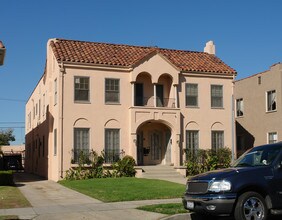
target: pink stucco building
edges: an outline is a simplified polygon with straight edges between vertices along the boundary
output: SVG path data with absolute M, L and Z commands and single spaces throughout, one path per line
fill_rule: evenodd
M 47 44 L 47 60 L 44 72 L 26 104 L 26 157 L 25 168 L 28 172 L 32 172 L 56 181 L 62 178 L 67 170 L 77 162 L 79 150 L 88 153 L 92 149 L 99 153 L 104 150 L 107 164 L 117 160 L 121 152 L 134 157 L 138 165 L 169 165 L 177 167 L 183 164 L 185 160 L 185 149 L 232 147 L 233 134 L 232 105 L 233 83 L 236 71 L 215 56 L 215 47 L 212 42 L 208 42 L 205 48 L 205 52 L 198 52 L 148 47 L 89 42 L 59 39 L 50 39 Z

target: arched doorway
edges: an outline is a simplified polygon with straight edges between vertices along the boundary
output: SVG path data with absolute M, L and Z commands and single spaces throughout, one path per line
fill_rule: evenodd
M 166 165 L 171 165 L 171 130 L 168 126 L 161 122 L 157 121 L 148 121 L 139 126 L 137 130 L 137 165 L 155 165 L 159 164 Z

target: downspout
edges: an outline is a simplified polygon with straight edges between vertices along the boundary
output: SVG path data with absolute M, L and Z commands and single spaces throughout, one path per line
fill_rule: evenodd
M 235 101 L 234 98 L 234 89 L 235 79 L 235 75 L 233 75 L 232 85 L 232 89 L 231 106 L 231 110 L 232 118 L 231 116 L 232 136 L 232 159 L 231 157 L 232 164 L 234 162 L 235 158 L 235 116 L 234 101 Z
M 61 164 L 60 177 L 63 178 L 64 170 L 63 162 L 64 162 L 63 158 L 64 154 L 64 139 L 63 141 L 64 133 L 64 123 L 63 125 L 64 119 L 64 78 L 65 70 L 63 62 L 61 62 L 60 65 L 60 69 L 61 87 L 61 104 L 60 113 L 61 133 Z

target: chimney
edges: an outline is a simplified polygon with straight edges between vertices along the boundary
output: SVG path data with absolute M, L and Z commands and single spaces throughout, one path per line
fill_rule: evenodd
M 214 41 L 208 41 L 206 44 L 205 49 L 204 47 L 204 52 L 214 55 L 215 55 L 215 46 L 213 42 Z

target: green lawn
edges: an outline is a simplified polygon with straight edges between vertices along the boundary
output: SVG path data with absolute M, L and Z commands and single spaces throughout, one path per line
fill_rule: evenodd
M 0 209 L 18 208 L 25 207 L 29 207 L 30 205 L 30 204 L 22 194 L 18 188 L 13 186 L 0 186 Z
M 172 203 L 168 204 L 165 204 L 149 205 L 136 208 L 141 210 L 153 212 L 169 215 L 171 215 L 183 213 L 187 213 L 188 211 L 184 209 L 183 204 L 181 203 Z
M 77 180 L 69 181 L 65 180 L 58 182 L 61 184 L 72 189 L 102 201 L 105 202 L 132 201 L 137 200 L 165 199 L 172 198 L 181 198 L 185 190 L 185 185 L 159 180 L 136 178 L 105 178 L 101 179 Z

